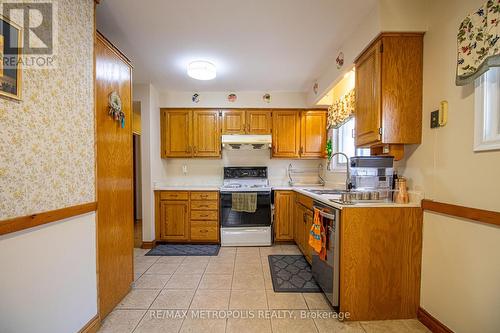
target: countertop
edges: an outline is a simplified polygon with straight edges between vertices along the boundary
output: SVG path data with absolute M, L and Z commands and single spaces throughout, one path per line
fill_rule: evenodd
M 371 208 L 382 207 L 389 208 L 420 207 L 423 197 L 421 193 L 413 192 L 410 191 L 410 203 L 406 204 L 399 204 L 391 202 L 379 202 L 357 203 L 348 205 L 330 201 L 330 199 L 340 199 L 340 195 L 321 195 L 312 193 L 306 190 L 307 189 L 317 188 L 322 189 L 334 189 L 333 187 L 311 186 L 306 186 L 272 185 L 272 190 L 284 190 L 293 191 L 307 196 L 315 200 L 337 209 L 350 208 Z M 186 185 L 178 186 L 155 184 L 154 191 L 219 191 L 219 185 Z

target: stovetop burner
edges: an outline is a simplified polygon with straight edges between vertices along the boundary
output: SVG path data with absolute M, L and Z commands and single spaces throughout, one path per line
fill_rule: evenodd
M 221 188 L 222 190 L 231 191 L 250 191 L 254 192 L 257 191 L 262 192 L 267 191 L 271 191 L 267 177 L 267 167 L 224 167 L 224 182 Z

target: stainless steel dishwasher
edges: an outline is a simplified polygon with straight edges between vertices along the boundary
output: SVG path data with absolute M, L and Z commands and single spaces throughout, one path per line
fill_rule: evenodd
M 339 257 L 340 245 L 339 241 L 340 225 L 340 210 L 315 201 L 314 204 L 314 208 L 317 208 L 322 219 L 326 234 L 326 257 L 323 261 L 314 250 L 312 256 L 312 268 L 313 276 L 321 288 L 323 292 L 334 308 L 338 309 L 339 303 Z

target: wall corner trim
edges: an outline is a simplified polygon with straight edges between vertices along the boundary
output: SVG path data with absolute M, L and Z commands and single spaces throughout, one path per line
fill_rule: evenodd
M 436 333 L 454 333 L 453 331 L 443 324 L 429 313 L 421 307 L 419 307 L 417 314 L 417 319 L 428 328 L 431 332 Z
M 14 218 L 6 220 L 0 221 L 0 236 L 2 235 L 11 233 L 57 221 L 76 216 L 95 211 L 97 210 L 97 201 L 88 203 L 72 206 L 50 211 L 24 216 Z
M 101 325 L 101 323 L 100 316 L 97 314 L 91 319 L 90 320 L 78 333 L 96 333 L 99 329 Z
M 500 226 L 500 212 L 479 209 L 445 203 L 424 199 L 422 202 L 422 207 L 425 212 L 425 210 L 443 214 L 466 219 L 480 222 L 493 225 Z

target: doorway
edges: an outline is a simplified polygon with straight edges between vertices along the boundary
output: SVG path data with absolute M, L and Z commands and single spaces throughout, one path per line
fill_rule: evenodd
M 133 102 L 132 127 L 133 157 L 133 171 L 134 193 L 134 248 L 142 248 L 142 181 L 141 173 L 142 175 L 141 164 L 141 104 L 138 100 Z

